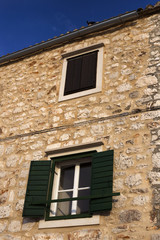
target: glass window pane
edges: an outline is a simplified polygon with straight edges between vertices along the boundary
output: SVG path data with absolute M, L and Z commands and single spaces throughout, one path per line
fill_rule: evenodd
M 91 162 L 87 163 L 84 163 L 80 164 L 80 175 L 79 184 L 79 188 L 84 187 L 89 187 L 91 183 Z
M 86 200 L 78 200 L 77 207 L 77 214 L 83 213 L 87 213 L 89 210 L 89 202 L 90 200 L 88 199 Z M 78 195 L 78 197 L 90 196 L 90 189 L 86 190 L 79 190 Z
M 67 167 L 62 167 L 61 170 L 60 184 L 59 189 L 62 190 L 67 189 L 71 189 L 73 188 L 74 172 L 75 167 L 73 166 L 65 166 Z
M 58 202 L 57 205 L 57 212 L 56 216 L 65 216 L 71 214 L 71 201 L 68 201 L 64 202 Z M 59 193 L 58 195 L 58 199 L 67 198 L 72 198 L 72 194 L 74 193 L 70 192 L 62 192 L 64 193 Z

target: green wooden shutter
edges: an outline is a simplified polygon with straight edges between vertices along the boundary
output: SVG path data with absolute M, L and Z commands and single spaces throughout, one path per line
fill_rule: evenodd
M 93 155 L 92 164 L 92 170 L 91 189 L 90 212 L 93 213 L 98 211 L 111 210 L 112 208 L 112 193 L 113 173 L 113 150 L 109 150 L 111 151 L 100 152 Z M 108 194 L 109 195 L 111 195 L 108 197 L 103 197 Z
M 23 217 L 43 217 L 44 215 L 46 204 L 46 200 L 48 189 L 49 177 L 50 175 L 51 161 L 32 161 L 30 166 L 30 170 L 29 175 L 27 188 L 24 206 L 23 213 Z

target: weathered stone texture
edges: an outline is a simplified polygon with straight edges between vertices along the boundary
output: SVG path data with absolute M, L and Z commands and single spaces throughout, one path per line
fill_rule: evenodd
M 120 221 L 124 223 L 129 223 L 135 221 L 139 221 L 141 218 L 141 213 L 137 210 L 125 210 L 127 211 L 122 211 L 119 216 Z
M 159 108 L 160 100 L 159 84 L 160 80 L 160 68 L 159 64 L 160 56 L 159 39 L 160 19 L 157 14 L 139 19 L 133 23 L 129 22 L 117 28 L 113 28 L 96 35 L 91 35 L 87 38 L 74 41 L 13 63 L 0 67 L 0 114 L 1 118 L 0 123 L 0 240 L 80 240 L 98 239 L 103 240 L 120 240 L 129 239 L 160 240 L 158 230 L 160 223 L 159 217 L 160 185 L 160 112 Z M 120 196 L 113 197 L 113 210 L 102 215 L 100 225 L 91 227 L 83 226 L 74 228 L 54 229 L 38 229 L 38 220 L 22 218 L 22 213 L 30 163 L 33 160 L 47 160 L 46 149 L 55 150 L 64 147 L 88 143 L 100 141 L 104 143 L 103 150 L 114 149 L 114 161 L 113 186 L 114 192 L 121 192 Z M 58 103 L 59 90 L 62 73 L 63 60 L 61 54 L 102 42 L 104 43 L 102 91 L 98 93 Z
M 48 234 L 50 233 L 46 234 L 42 234 L 44 233 L 40 234 L 35 234 L 32 238 L 32 240 L 63 240 L 64 239 L 62 234 L 57 233 L 53 234 Z
M 0 209 L 0 217 L 1 219 L 9 217 L 11 214 L 11 205 L 6 205 L 8 206 L 1 206 Z
M 6 228 L 8 224 L 8 221 L 2 221 L 4 222 L 0 222 L 0 233 L 4 231 Z
M 160 234 L 154 234 L 151 236 L 151 240 L 160 240 Z
M 69 234 L 68 235 L 68 239 L 71 240 L 79 240 L 84 239 L 88 240 L 92 239 L 95 240 L 102 239 L 101 236 L 102 232 L 101 234 L 101 231 L 96 229 L 97 230 L 83 230 L 72 232 Z
M 21 225 L 20 221 L 14 220 L 13 222 L 12 220 L 8 227 L 9 232 L 16 232 L 20 231 L 21 227 Z
M 129 175 L 125 180 L 125 184 L 129 187 L 137 186 L 141 184 L 142 182 L 142 176 L 139 174 L 135 174 L 133 175 Z
M 16 236 L 11 235 L 7 234 L 3 234 L 5 235 L 0 235 L 0 240 L 22 240 L 22 238 L 21 237 L 16 235 Z

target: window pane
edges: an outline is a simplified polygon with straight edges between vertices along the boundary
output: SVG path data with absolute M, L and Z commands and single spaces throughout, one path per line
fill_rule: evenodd
M 80 175 L 79 184 L 79 188 L 84 187 L 89 187 L 91 182 L 91 162 L 87 163 L 80 164 Z
M 89 210 L 89 202 L 90 200 L 88 199 L 86 200 L 78 200 L 77 207 L 77 214 L 83 213 L 87 213 Z M 90 196 L 90 189 L 86 190 L 79 190 L 78 195 L 78 197 Z
M 73 166 L 69 166 L 71 167 L 63 167 L 61 170 L 60 184 L 59 189 L 62 190 L 67 189 L 71 189 L 73 188 L 74 172 L 75 167 Z
M 71 214 L 71 201 L 68 201 L 64 202 L 58 202 L 57 207 L 57 212 L 56 216 L 63 216 Z M 59 193 L 58 195 L 58 199 L 67 198 L 71 198 L 72 196 L 72 192 L 62 192 L 64 193 Z

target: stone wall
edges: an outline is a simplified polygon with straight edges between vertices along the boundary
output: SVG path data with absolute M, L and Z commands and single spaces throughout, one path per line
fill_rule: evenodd
M 160 125 L 159 121 L 160 111 L 160 92 L 159 88 L 160 74 L 160 15 L 153 15 L 142 19 L 89 36 L 84 39 L 80 39 L 65 45 L 7 65 L 0 68 L 0 154 L 0 240 L 49 240 L 54 239 L 61 240 L 88 239 L 119 240 L 130 239 L 159 240 L 160 214 L 160 154 L 159 147 Z M 34 219 L 22 218 L 22 212 L 28 176 L 30 161 L 35 160 L 47 159 L 45 152 L 47 146 L 51 145 L 56 149 L 63 147 L 89 143 L 95 141 L 103 141 L 105 150 L 114 149 L 114 191 L 120 191 L 121 195 L 113 198 L 113 208 L 111 212 L 101 217 L 101 224 L 96 226 L 86 226 L 82 227 L 49 229 L 43 230 L 38 229 L 38 222 Z M 102 92 L 75 99 L 58 103 L 58 97 L 62 71 L 62 53 L 71 51 L 102 42 L 104 43 L 103 84 Z

